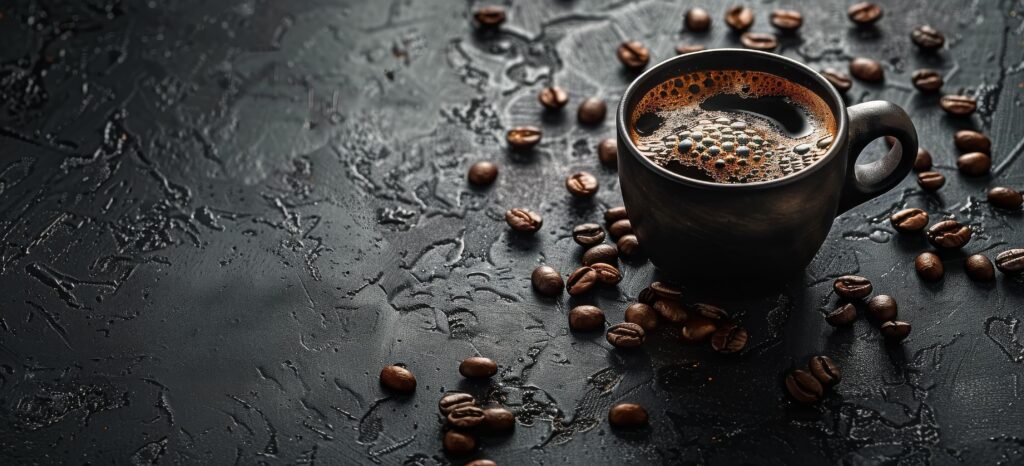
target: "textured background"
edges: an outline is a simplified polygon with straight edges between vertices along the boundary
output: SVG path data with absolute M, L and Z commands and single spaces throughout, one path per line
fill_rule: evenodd
M 768 31 L 767 12 L 778 5 L 800 8 L 806 19 L 800 35 L 784 40 L 780 53 L 818 66 L 839 66 L 858 54 L 884 61 L 885 85 L 854 84 L 849 102 L 886 98 L 906 107 L 949 184 L 935 195 L 920 192 L 913 180 L 837 219 L 830 238 L 804 276 L 765 296 L 705 296 L 691 289 L 688 296 L 724 305 L 751 330 L 751 345 L 739 358 L 720 358 L 704 347 L 683 347 L 667 329 L 637 352 L 612 351 L 601 335 L 570 335 L 565 315 L 575 300 L 538 298 L 530 289 L 529 272 L 541 262 L 567 273 L 578 259 L 569 229 L 620 202 L 615 171 L 598 165 L 594 145 L 614 133 L 611 118 L 598 128 L 579 128 L 574 105 L 590 94 L 616 102 L 631 78 L 614 58 L 617 43 L 631 37 L 651 45 L 654 62 L 672 56 L 675 44 L 737 45 L 720 20 L 725 4 L 706 4 L 716 22 L 706 36 L 681 32 L 685 2 L 534 0 L 510 4 L 510 19 L 498 34 L 474 34 L 469 15 L 476 5 L 460 1 L 257 2 L 12 2 L 0 3 L 0 460 L 5 463 L 327 463 L 446 464 L 435 403 L 443 390 L 464 389 L 507 405 L 519 415 L 514 435 L 485 438 L 480 455 L 506 463 L 869 462 L 966 464 L 1024 461 L 1022 282 L 1000 275 L 994 285 L 973 284 L 962 271 L 962 256 L 1024 245 L 1020 213 L 998 212 L 984 201 L 987 186 L 1024 187 L 1024 37 L 1024 1 L 891 1 L 877 30 L 857 30 L 845 19 L 846 2 L 802 0 L 757 4 L 755 31 Z M 876 292 L 894 295 L 915 331 L 902 347 L 887 347 L 867 321 L 841 332 L 825 326 L 821 315 L 835 306 L 831 278 L 854 271 L 874 279 Z M 896 236 L 886 217 L 907 205 L 968 222 L 977 232 L 963 254 L 947 255 L 945 280 L 924 286 L 913 272 L 913 257 L 928 247 L 921 237 Z M 841 363 L 845 380 L 820 407 L 804 408 L 789 403 L 780 384 L 782 374 L 820 352 Z M 910 72 L 925 65 L 943 71 L 949 90 L 978 95 L 981 110 L 969 120 L 950 119 L 909 85 Z M 995 168 L 988 179 L 965 179 L 956 172 L 952 132 L 959 127 L 977 127 L 993 136 Z M 623 283 L 577 301 L 599 303 L 613 322 L 656 273 L 647 263 L 625 264 Z M 608 430 L 606 408 L 625 399 L 645 404 L 653 415 L 650 429 L 628 434 Z M 394 361 L 408 364 L 420 380 L 413 397 L 391 397 L 378 386 L 378 369 Z M 545 215 L 545 226 L 533 239 L 510 236 L 501 214 L 511 206 L 527 206 Z M 542 124 L 545 141 L 529 156 L 507 154 L 503 132 L 518 124 Z M 572 202 L 563 186 L 564 176 L 582 168 L 597 174 L 603 186 L 593 202 Z M 479 352 L 502 366 L 491 383 L 469 384 L 456 374 L 459 360 Z M 925 57 L 909 41 L 910 28 L 926 22 L 947 33 L 947 48 Z M 566 88 L 574 99 L 560 117 L 541 114 L 535 92 L 551 81 Z M 496 185 L 471 189 L 463 179 L 470 162 L 492 158 L 503 167 Z

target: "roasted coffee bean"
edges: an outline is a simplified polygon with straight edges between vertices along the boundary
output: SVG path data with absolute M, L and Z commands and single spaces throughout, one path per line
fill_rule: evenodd
M 409 393 L 414 392 L 417 384 L 415 376 L 409 370 L 402 366 L 396 365 L 391 365 L 383 368 L 380 373 L 380 381 L 382 385 L 396 392 L 405 393 Z
M 457 392 L 455 393 L 450 393 L 441 398 L 439 402 L 439 409 L 442 414 L 447 417 L 448 414 L 455 409 L 464 406 L 474 406 L 476 402 L 475 398 L 471 394 Z
M 867 2 L 861 2 L 852 5 L 848 8 L 847 13 L 850 20 L 859 25 L 869 25 L 878 21 L 883 15 L 883 10 L 878 5 Z
M 793 31 L 798 29 L 802 26 L 803 19 L 802 15 L 799 11 L 783 9 L 777 9 L 772 12 L 770 16 L 770 21 L 773 26 L 784 31 Z
M 994 187 L 988 191 L 987 198 L 989 203 L 994 206 L 1002 209 L 1019 210 L 1024 202 L 1024 198 L 1020 192 L 1006 187 Z
M 679 300 L 682 296 L 682 290 L 674 285 L 665 282 L 657 281 L 650 285 L 650 289 L 660 298 L 668 300 Z
M 558 271 L 551 267 L 546 265 L 535 268 L 531 276 L 531 281 L 534 288 L 538 293 L 547 296 L 556 296 L 560 294 L 564 286 L 563 280 Z
M 527 209 L 521 208 L 515 208 L 508 210 L 505 214 L 505 219 L 508 225 L 515 231 L 526 233 L 534 233 L 542 227 L 543 221 L 540 215 Z
M 972 152 L 958 156 L 957 164 L 959 171 L 965 175 L 970 176 L 982 176 L 988 174 L 991 168 L 991 157 L 985 153 L 979 152 Z
M 924 210 L 917 208 L 909 208 L 897 212 L 890 217 L 891 225 L 898 231 L 904 233 L 916 232 L 922 230 L 927 226 L 929 219 L 929 215 Z
M 595 195 L 599 188 L 598 179 L 588 172 L 577 172 L 566 178 L 565 185 L 570 194 L 578 198 L 589 198 Z
M 474 451 L 477 445 L 477 440 L 473 435 L 455 430 L 449 430 L 444 435 L 442 443 L 444 449 L 447 453 L 458 456 L 466 455 Z
M 792 398 L 800 403 L 809 404 L 813 404 L 819 402 L 823 396 L 824 390 L 820 382 L 815 376 L 808 372 L 803 370 L 797 369 L 792 372 L 786 377 L 785 382 L 787 390 Z
M 990 153 L 991 147 L 991 141 L 986 135 L 977 131 L 969 130 L 958 130 L 954 136 L 954 143 L 956 147 L 962 151 L 969 152 L 977 152 Z
M 604 219 L 606 224 L 610 225 L 619 220 L 628 219 L 626 210 L 624 206 L 618 206 L 616 207 L 612 207 L 605 211 L 604 215 Z
M 606 336 L 607 341 L 614 346 L 620 348 L 633 348 L 641 345 L 645 339 L 645 330 L 635 323 L 625 322 L 617 324 L 608 329 Z
M 841 373 L 839 367 L 832 359 L 827 356 L 813 356 L 809 363 L 809 368 L 812 375 L 825 387 L 831 387 L 839 383 L 841 379 Z
M 976 254 L 968 257 L 965 261 L 965 269 L 967 274 L 972 280 L 985 282 L 994 280 L 995 274 L 995 270 L 993 264 L 985 255 L 980 254 Z
M 497 165 L 489 161 L 478 161 L 471 166 L 468 172 L 467 177 L 468 181 L 474 185 L 483 186 L 492 184 L 498 176 L 498 169 Z
M 756 50 L 767 51 L 773 50 L 778 47 L 778 42 L 774 34 L 768 33 L 746 32 L 741 35 L 740 40 L 744 47 Z
M 834 327 L 847 326 L 852 324 L 857 319 L 857 312 L 855 306 L 850 303 L 846 303 L 833 311 L 826 315 L 825 319 L 828 324 Z
M 622 219 L 624 220 L 619 220 L 614 223 L 610 225 L 608 230 L 612 237 L 617 238 L 621 237 L 625 235 L 633 233 L 630 220 L 626 219 Z
M 708 12 L 702 8 L 696 7 L 687 11 L 684 18 L 684 23 L 686 28 L 691 31 L 698 32 L 706 31 L 710 28 L 712 19 Z
M 618 47 L 617 52 L 618 59 L 625 67 L 631 69 L 640 69 L 644 67 L 648 64 L 650 57 L 650 51 L 644 44 L 638 41 L 628 41 L 623 43 Z
M 596 271 L 590 267 L 585 266 L 577 269 L 568 276 L 566 280 L 566 287 L 567 291 L 570 295 L 575 296 L 582 294 L 588 291 L 596 285 L 598 280 Z
M 932 166 L 932 158 L 929 152 L 924 149 L 919 147 L 916 158 L 914 163 L 913 170 L 917 172 L 923 172 L 931 170 Z
M 613 138 L 605 138 L 598 144 L 597 149 L 598 158 L 601 164 L 612 167 L 616 166 L 617 162 L 617 141 Z
M 862 57 L 858 57 L 851 60 L 849 67 L 850 73 L 855 77 L 861 80 L 869 82 L 881 82 L 884 78 L 884 70 L 880 62 L 869 58 Z
M 915 268 L 918 276 L 927 281 L 934 282 L 940 280 L 944 274 L 944 266 L 939 256 L 931 252 L 924 252 L 917 256 L 915 260 Z
M 655 330 L 658 325 L 658 314 L 652 307 L 646 304 L 637 302 L 628 306 L 624 314 L 624 318 L 625 322 L 633 323 L 638 325 L 648 332 Z
M 597 273 L 597 281 L 606 285 L 616 285 L 621 281 L 622 277 L 621 272 L 615 266 L 601 262 L 597 262 L 589 266 Z
M 477 459 L 464 464 L 463 466 L 498 466 L 497 462 L 487 459 Z
M 515 415 L 510 411 L 501 407 L 491 407 L 484 410 L 484 419 L 482 423 L 483 428 L 491 432 L 507 432 L 515 428 Z
M 565 106 L 568 102 L 569 98 L 567 92 L 562 88 L 555 86 L 551 86 L 542 89 L 538 95 L 539 102 L 546 108 L 552 110 L 556 110 Z
M 923 50 L 934 50 L 942 47 L 945 42 L 945 38 L 942 33 L 927 25 L 917 26 L 911 33 L 911 36 L 913 43 Z
M 648 421 L 648 413 L 642 406 L 632 403 L 621 403 L 614 406 L 609 410 L 608 419 L 611 426 L 618 428 L 637 428 L 647 425 Z
M 601 124 L 604 120 L 606 115 L 607 109 L 605 102 L 601 99 L 596 97 L 590 97 L 583 101 L 578 108 L 578 118 L 579 122 L 585 125 L 596 125 Z
M 736 31 L 744 31 L 750 28 L 754 22 L 754 14 L 752 9 L 744 6 L 734 6 L 725 11 L 725 21 L 729 27 Z
M 819 73 L 841 93 L 844 93 L 852 87 L 852 79 L 846 74 L 833 68 L 825 68 Z
M 632 234 L 627 234 L 620 237 L 616 243 L 619 254 L 625 257 L 633 257 L 640 254 L 640 248 L 638 240 L 636 236 Z
M 573 240 L 579 245 L 587 247 L 602 243 L 605 238 L 605 233 L 601 226 L 595 223 L 588 223 L 579 225 L 573 228 L 572 234 Z
M 489 358 L 477 356 L 467 358 L 460 363 L 459 370 L 460 374 L 467 378 L 487 378 L 496 374 L 498 366 L 494 361 Z
M 684 324 L 680 334 L 681 340 L 687 343 L 697 343 L 707 341 L 718 329 L 717 322 L 700 315 L 696 315 L 689 318 Z
M 949 114 L 956 116 L 966 116 L 972 114 L 977 108 L 977 102 L 975 98 L 964 95 L 945 95 L 940 100 L 940 107 Z
M 451 410 L 447 416 L 447 420 L 450 425 L 456 428 L 463 429 L 467 429 L 475 427 L 479 425 L 484 421 L 485 413 L 481 408 L 470 405 L 466 405 Z
M 851 300 L 859 300 L 869 295 L 873 289 L 871 281 L 864 277 L 853 275 L 846 275 L 838 278 L 834 281 L 834 290 L 839 297 Z
M 595 306 L 589 305 L 581 305 L 573 308 L 569 313 L 569 326 L 573 331 L 586 332 L 597 330 L 604 327 L 605 315 L 601 309 Z
M 745 328 L 734 325 L 726 325 L 715 331 L 711 338 L 711 346 L 717 352 L 725 354 L 729 354 L 736 353 L 744 349 L 747 343 L 749 336 Z
M 473 15 L 478 25 L 482 27 L 495 27 L 500 25 L 506 21 L 506 9 L 500 6 L 485 6 L 476 10 Z
M 1002 272 L 1008 274 L 1017 274 L 1024 270 L 1024 249 L 1019 248 L 1015 248 L 999 253 L 996 257 L 996 267 Z
M 917 174 L 917 184 L 923 189 L 927 191 L 935 191 L 942 187 L 945 183 L 945 178 L 941 173 L 933 171 L 924 171 Z
M 531 126 L 524 126 L 514 128 L 508 131 L 506 137 L 508 143 L 513 150 L 524 151 L 531 149 L 541 141 L 542 136 L 542 132 L 539 128 Z
M 972 230 L 967 226 L 961 224 L 955 220 L 946 220 L 935 224 L 928 229 L 926 233 L 927 238 L 930 243 L 937 248 L 946 249 L 954 249 L 961 248 L 968 243 L 972 235 Z
M 884 322 L 896 319 L 898 311 L 896 302 L 891 296 L 885 295 L 879 295 L 870 299 L 867 304 L 867 309 L 868 315 L 878 322 Z
M 693 304 L 693 310 L 697 313 L 706 318 L 715 321 L 725 321 L 730 318 L 729 314 L 723 309 L 712 305 L 701 303 Z
M 600 244 L 590 248 L 582 255 L 581 260 L 582 265 L 589 266 L 599 263 L 614 264 L 617 262 L 618 254 L 618 250 L 615 245 L 607 244 Z
M 653 306 L 658 315 L 662 318 L 671 323 L 680 324 L 686 321 L 688 317 L 688 313 L 680 302 L 672 300 L 666 300 L 662 299 L 655 302 Z
M 675 47 L 675 50 L 678 55 L 681 55 L 695 52 L 702 51 L 706 49 L 706 47 L 702 45 L 686 44 L 680 44 Z
M 919 69 L 914 71 L 911 77 L 912 83 L 919 91 L 928 93 L 938 91 L 944 85 L 944 80 L 941 74 L 935 70 L 927 69 Z
M 652 305 L 656 300 L 660 298 L 650 286 L 648 286 L 642 290 L 638 295 L 637 300 L 643 304 Z
M 888 321 L 883 324 L 880 329 L 883 336 L 888 340 L 892 342 L 899 342 L 907 338 L 911 332 L 911 324 L 903 321 Z

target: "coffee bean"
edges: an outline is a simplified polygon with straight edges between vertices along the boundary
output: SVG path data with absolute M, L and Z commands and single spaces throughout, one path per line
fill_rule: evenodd
M 686 321 L 688 317 L 687 311 L 679 301 L 667 300 L 659 300 L 654 303 L 653 307 L 658 314 L 662 318 L 671 323 L 680 324 Z
M 796 10 L 778 9 L 772 12 L 770 16 L 770 21 L 773 26 L 784 31 L 795 31 L 801 27 L 803 20 L 802 14 Z
M 736 353 L 744 349 L 747 343 L 749 336 L 746 330 L 742 327 L 734 325 L 727 325 L 715 331 L 711 338 L 711 346 L 717 352 L 725 354 L 729 354 Z
M 937 248 L 944 249 L 956 249 L 961 248 L 968 243 L 972 235 L 972 230 L 967 226 L 961 224 L 955 220 L 946 220 L 935 224 L 928 229 L 926 233 L 927 238 L 930 243 Z
M 621 43 L 617 50 L 617 55 L 619 60 L 626 68 L 633 69 L 641 69 L 648 64 L 650 57 L 650 51 L 644 44 L 638 41 L 629 41 Z
M 609 410 L 608 419 L 611 426 L 618 428 L 637 428 L 647 425 L 648 421 L 648 413 L 642 406 L 632 403 L 621 403 L 614 406 Z
M 617 262 L 618 254 L 618 250 L 615 245 L 605 244 L 600 244 L 590 248 L 582 255 L 581 260 L 582 265 L 589 266 L 599 263 L 614 264 Z
M 614 346 L 620 348 L 633 348 L 641 345 L 645 339 L 645 330 L 635 323 L 625 322 L 617 324 L 608 329 L 606 336 L 607 341 Z
M 870 299 L 867 303 L 868 307 L 867 311 L 869 316 L 878 322 L 884 322 L 896 319 L 898 310 L 896 302 L 891 296 L 885 295 L 879 295 Z
M 562 88 L 555 86 L 552 86 L 543 88 L 538 95 L 539 102 L 546 108 L 550 110 L 556 110 L 565 106 L 568 102 L 569 98 L 567 92 Z
M 941 173 L 933 171 L 924 171 L 917 174 L 917 184 L 923 189 L 927 191 L 935 191 L 942 187 L 945 183 L 945 178 Z
M 612 167 L 616 166 L 617 162 L 617 141 L 613 138 L 605 138 L 598 144 L 597 149 L 598 158 L 601 164 Z
M 932 158 L 929 152 L 924 149 L 919 147 L 915 160 L 913 168 L 915 172 L 923 172 L 931 170 L 932 166 Z
M 588 291 L 597 284 L 597 272 L 590 267 L 585 266 L 577 269 L 568 276 L 566 280 L 566 287 L 567 291 L 570 295 L 575 296 L 582 294 Z
M 523 126 L 514 128 L 508 131 L 506 135 L 507 142 L 513 150 L 520 151 L 526 151 L 531 149 L 541 141 L 542 136 L 542 132 L 539 128 L 531 126 Z
M 1024 198 L 1020 192 L 1006 187 L 994 187 L 988 191 L 987 198 L 989 203 L 994 206 L 1002 209 L 1019 210 L 1024 202 Z
M 995 274 L 995 270 L 992 262 L 985 256 L 981 254 L 976 254 L 968 257 L 965 261 L 965 267 L 967 275 L 973 280 L 981 282 L 986 282 L 994 280 Z
M 488 431 L 493 432 L 507 432 L 515 428 L 515 415 L 510 411 L 501 407 L 491 407 L 484 410 L 484 419 L 481 426 Z
M 609 226 L 609 232 L 612 237 L 618 238 L 628 234 L 632 234 L 633 233 L 630 220 L 626 219 L 622 219 L 615 222 Z
M 917 208 L 909 208 L 897 212 L 890 217 L 891 225 L 898 231 L 902 233 L 908 233 L 920 231 L 927 226 L 929 219 L 929 215 L 924 210 Z
M 852 324 L 857 319 L 857 312 L 855 306 L 850 303 L 846 303 L 828 314 L 825 319 L 828 324 L 834 327 L 847 326 Z
M 467 358 L 460 363 L 459 370 L 460 374 L 467 378 L 487 378 L 496 374 L 498 366 L 494 361 L 489 358 L 477 356 Z
M 514 208 L 507 211 L 505 215 L 505 219 L 507 223 L 513 230 L 524 233 L 534 233 L 542 227 L 543 221 L 540 215 L 527 209 L 521 208 Z
M 470 167 L 467 177 L 469 182 L 475 185 L 482 186 L 489 185 L 494 182 L 498 174 L 498 169 L 497 165 L 489 161 L 478 161 Z
M 454 430 L 450 430 L 445 433 L 442 443 L 444 450 L 450 454 L 458 456 L 467 455 L 476 449 L 477 441 L 475 437 L 470 434 L 461 432 Z
M 591 97 L 583 101 L 578 108 L 578 118 L 579 122 L 585 125 L 597 125 L 602 123 L 605 119 L 607 108 L 605 103 L 601 98 Z
M 706 318 L 717 322 L 729 320 L 730 316 L 725 310 L 712 305 L 701 303 L 693 304 L 693 308 L 697 313 Z
M 970 176 L 982 176 L 988 174 L 991 168 L 991 157 L 985 153 L 979 152 L 972 152 L 958 156 L 957 164 L 959 171 L 965 175 Z
M 500 6 L 485 6 L 476 10 L 473 15 L 477 23 L 482 27 L 495 27 L 500 25 L 506 21 L 506 10 Z
M 658 325 L 658 314 L 652 307 L 646 304 L 637 302 L 628 306 L 624 314 L 624 318 L 625 322 L 633 323 L 638 325 L 648 332 L 655 330 Z
M 596 306 L 588 305 L 581 305 L 573 308 L 569 313 L 569 326 L 573 331 L 586 332 L 597 330 L 604 327 L 605 316 L 602 310 Z
M 484 421 L 485 415 L 484 411 L 478 407 L 470 405 L 466 405 L 453 409 L 447 416 L 447 420 L 450 425 L 456 428 L 463 429 L 467 429 L 475 427 L 479 425 Z
M 767 51 L 773 50 L 778 47 L 778 42 L 774 34 L 768 33 L 746 32 L 741 35 L 740 40 L 744 47 L 756 50 Z
M 852 79 L 846 74 L 833 68 L 824 68 L 820 73 L 827 81 L 841 93 L 844 93 L 852 87 Z
M 598 191 L 599 187 L 598 179 L 588 172 L 578 172 L 569 176 L 565 181 L 565 185 L 570 194 L 578 198 L 590 198 Z
M 624 206 L 613 207 L 606 210 L 604 214 L 604 218 L 605 222 L 609 225 L 619 220 L 628 219 L 626 210 Z
M 901 321 L 888 321 L 883 324 L 880 329 L 883 336 L 888 340 L 892 342 L 899 342 L 907 338 L 911 331 L 911 324 Z
M 707 341 L 718 329 L 717 322 L 700 315 L 696 315 L 689 318 L 684 324 L 680 334 L 681 340 L 686 343 L 697 343 Z
M 632 234 L 627 234 L 622 236 L 618 239 L 616 244 L 620 255 L 626 257 L 631 257 L 638 256 L 641 252 L 638 240 L 636 236 Z
M 682 296 L 682 290 L 674 285 L 665 282 L 657 281 L 650 285 L 650 289 L 660 298 L 668 300 L 679 300 Z
M 851 300 L 859 300 L 869 295 L 873 289 L 871 281 L 864 277 L 853 275 L 846 275 L 838 278 L 834 281 L 834 290 L 839 297 Z
M 798 369 L 792 372 L 786 377 L 785 382 L 787 390 L 792 398 L 800 403 L 809 404 L 814 404 L 820 401 L 823 395 L 824 390 L 821 384 L 816 377 L 806 371 Z
M 587 247 L 602 243 L 605 238 L 605 233 L 601 226 L 595 223 L 587 223 L 585 224 L 577 225 L 572 232 L 572 238 L 579 245 Z
M 464 464 L 463 466 L 498 466 L 497 462 L 487 459 L 477 459 Z
M 685 27 L 689 30 L 696 32 L 702 32 L 706 31 L 710 28 L 712 19 L 708 12 L 705 9 L 697 7 L 698 8 L 692 8 L 686 12 L 684 19 Z
M 954 143 L 956 147 L 962 151 L 969 152 L 977 152 L 990 153 L 991 147 L 991 141 L 986 135 L 977 131 L 969 130 L 960 130 L 955 133 L 954 138 Z
M 754 14 L 752 9 L 744 6 L 734 6 L 725 11 L 725 21 L 729 27 L 736 31 L 744 31 L 750 28 L 754 21 Z
M 923 50 L 934 50 L 942 47 L 945 42 L 945 38 L 942 33 L 927 25 L 917 26 L 911 33 L 911 36 L 913 43 Z
M 874 23 L 880 19 L 883 15 L 883 10 L 878 5 L 867 2 L 862 2 L 851 5 L 848 9 L 847 13 L 850 20 L 859 25 L 869 25 Z
M 812 375 L 825 387 L 831 387 L 839 383 L 841 379 L 841 372 L 838 366 L 832 359 L 827 356 L 813 356 L 809 363 L 809 368 Z
M 476 402 L 475 398 L 471 394 L 457 392 L 445 395 L 439 402 L 439 411 L 446 417 L 450 412 L 459 407 L 466 406 L 474 406 Z
M 395 365 L 391 365 L 383 368 L 380 373 L 380 382 L 387 388 L 396 392 L 403 393 L 409 393 L 414 392 L 417 384 L 415 376 L 409 370 L 402 366 Z
M 652 305 L 659 297 L 649 285 L 638 294 L 637 300 L 643 304 Z
M 706 47 L 702 45 L 684 44 L 680 44 L 675 47 L 675 50 L 678 55 L 681 55 L 695 52 L 702 51 L 706 49 Z
M 918 275 L 924 280 L 932 282 L 936 282 L 942 278 L 944 274 L 944 266 L 939 256 L 931 252 L 924 252 L 917 256 L 915 260 L 915 267 Z
M 601 283 L 607 285 L 616 285 L 621 281 L 622 277 L 621 272 L 615 266 L 601 262 L 597 262 L 589 266 L 597 273 L 597 280 Z
M 1017 274 L 1024 270 L 1024 249 L 1016 248 L 999 253 L 996 257 L 996 267 L 1002 272 L 1008 274 Z
M 938 91 L 944 85 L 944 80 L 941 74 L 935 70 L 927 69 L 919 69 L 914 71 L 911 77 L 912 83 L 919 91 L 928 93 Z
M 966 116 L 972 114 L 977 108 L 977 102 L 975 98 L 964 95 L 945 95 L 940 100 L 940 107 L 949 114 L 956 116 Z
M 551 267 L 546 265 L 535 268 L 531 276 L 533 288 L 539 293 L 546 296 L 555 296 L 560 295 L 564 286 L 563 280 L 558 271 Z
M 864 81 L 871 82 L 881 82 L 884 78 L 884 70 L 881 64 L 877 61 L 869 58 L 861 57 L 857 57 L 850 62 L 849 69 L 851 74 L 855 77 Z

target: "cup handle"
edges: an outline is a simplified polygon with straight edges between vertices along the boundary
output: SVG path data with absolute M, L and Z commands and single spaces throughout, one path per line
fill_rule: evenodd
M 911 120 L 902 108 L 888 101 L 871 101 L 852 106 L 847 109 L 849 117 L 849 148 L 847 176 L 840 200 L 839 213 L 844 212 L 889 190 L 900 183 L 913 167 L 918 149 L 918 142 L 916 130 Z M 872 141 L 883 136 L 894 136 L 898 141 L 883 158 L 867 164 L 857 164 L 857 160 L 866 146 Z

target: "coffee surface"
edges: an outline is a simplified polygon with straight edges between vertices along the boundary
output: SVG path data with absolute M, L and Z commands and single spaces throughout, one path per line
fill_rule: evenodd
M 828 152 L 836 133 L 836 121 L 826 102 L 809 89 L 770 73 L 734 70 L 717 70 L 690 73 L 663 82 L 644 94 L 631 116 L 630 129 L 632 139 L 642 154 L 661 166 L 688 178 L 721 183 L 744 183 L 775 180 L 797 172 L 813 164 Z

